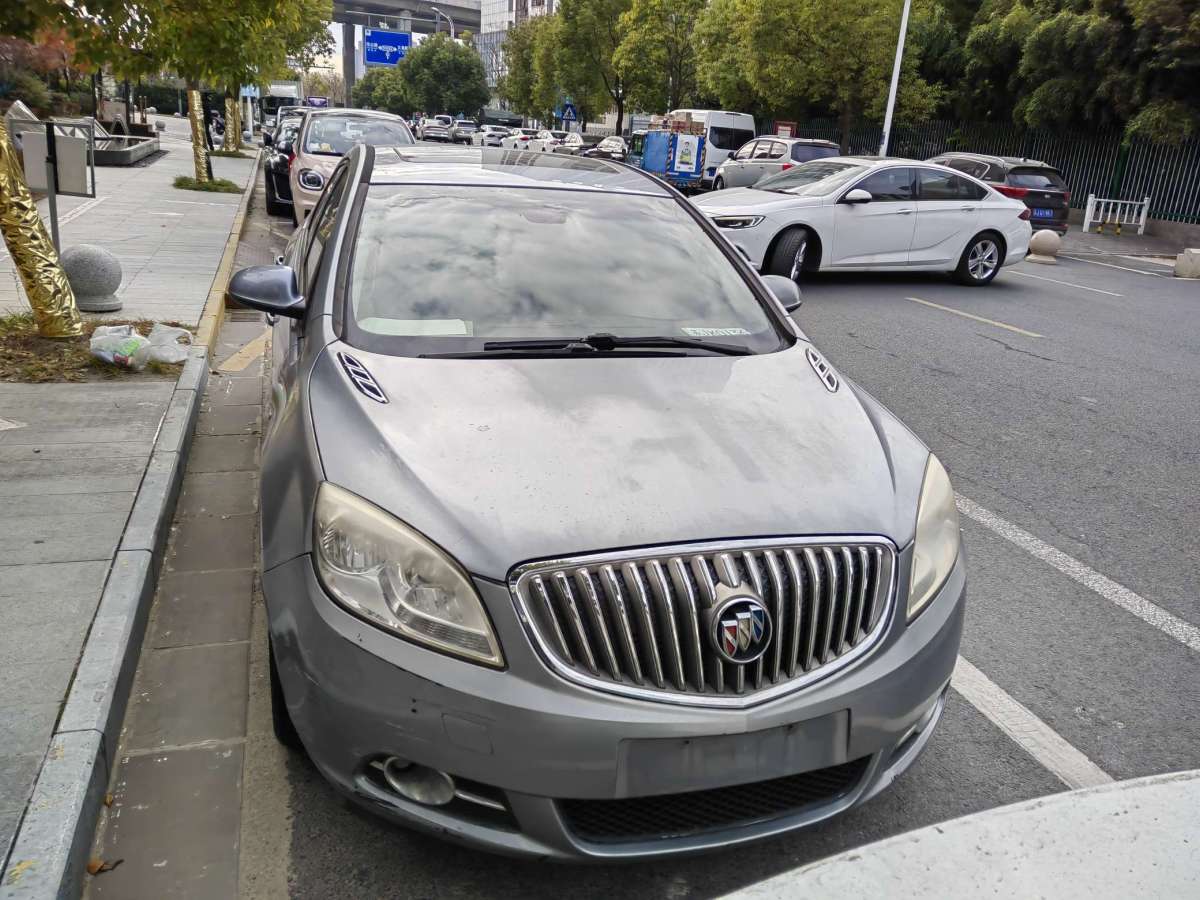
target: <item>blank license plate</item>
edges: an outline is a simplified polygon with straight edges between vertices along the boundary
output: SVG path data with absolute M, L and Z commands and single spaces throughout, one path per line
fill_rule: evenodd
M 1039 208 L 1034 208 L 1032 212 L 1033 218 L 1040 218 L 1044 219 L 1053 218 L 1055 211 L 1051 209 Z

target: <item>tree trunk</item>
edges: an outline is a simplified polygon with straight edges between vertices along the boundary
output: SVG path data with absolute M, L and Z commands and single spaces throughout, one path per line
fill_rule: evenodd
M 188 102 L 188 114 L 191 127 L 191 134 L 193 146 L 194 176 L 196 181 L 202 183 L 209 181 L 208 158 L 206 139 L 206 126 L 203 113 L 198 81 L 189 81 L 187 94 Z
M 241 148 L 240 104 L 230 90 L 225 91 L 225 116 L 226 122 L 223 149 L 237 151 Z
M 617 117 L 615 134 L 620 135 L 623 133 L 624 105 L 624 98 L 621 94 L 616 100 L 616 107 Z
M 840 151 L 842 155 L 847 155 L 850 151 L 849 144 L 850 134 L 850 130 L 853 119 L 851 111 L 847 103 L 840 111 L 839 116 L 840 142 Z
M 0 117 L 0 228 L 16 269 L 19 273 L 40 335 L 49 338 L 75 337 L 82 334 L 82 324 L 72 289 L 60 264 L 58 256 L 26 183 L 2 117 Z

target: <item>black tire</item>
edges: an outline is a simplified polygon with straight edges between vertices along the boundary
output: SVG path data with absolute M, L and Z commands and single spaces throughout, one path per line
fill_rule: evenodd
M 289 214 L 290 208 L 281 202 L 278 197 L 273 178 L 268 172 L 265 177 L 266 212 L 271 216 L 285 216 Z
M 994 232 L 984 232 L 972 238 L 964 250 L 954 274 L 957 281 L 967 286 L 982 286 L 992 282 L 999 270 L 1003 260 L 1002 242 Z
M 804 272 L 808 271 L 807 251 L 810 241 L 809 229 L 798 227 L 785 232 L 778 240 L 770 256 L 766 273 L 787 277 L 799 282 Z
M 268 638 L 269 668 L 272 722 L 274 734 L 279 743 L 292 750 L 304 751 L 303 745 L 287 710 L 286 704 L 274 657 L 273 645 Z
M 718 176 L 714 181 L 713 186 L 714 191 L 722 190 L 726 187 L 722 176 Z

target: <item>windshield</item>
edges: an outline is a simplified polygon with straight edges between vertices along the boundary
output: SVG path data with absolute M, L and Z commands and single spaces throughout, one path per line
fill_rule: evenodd
M 780 338 L 765 310 L 739 272 L 687 212 L 672 199 L 574 191 L 467 187 L 374 185 L 367 194 L 353 260 L 349 297 L 357 341 L 369 349 L 402 355 L 479 350 L 487 340 L 578 337 L 594 334 L 712 339 L 766 352 L 780 348 Z
M 349 152 L 356 144 L 363 143 L 375 146 L 392 146 L 412 144 L 414 140 L 407 127 L 401 121 L 374 118 L 330 115 L 313 117 L 304 137 L 304 152 L 311 154 L 341 156 Z
M 1007 183 L 1013 186 L 1038 189 L 1043 188 L 1062 190 L 1066 187 L 1065 183 L 1055 170 L 1047 168 L 1015 168 L 1008 173 Z
M 551 131 L 550 134 L 555 138 L 560 140 L 566 138 L 568 132 L 562 131 Z
M 815 196 L 830 193 L 860 174 L 866 171 L 867 166 L 859 163 L 843 161 L 818 160 L 805 163 L 771 176 L 760 179 L 754 186 L 755 189 L 772 191 L 800 196 Z
M 456 121 L 456 128 L 463 130 L 473 130 L 477 127 L 474 122 L 463 120 Z
M 719 127 L 710 127 L 708 131 L 708 142 L 710 146 L 717 149 L 733 151 L 754 139 L 755 135 L 754 131 L 750 129 L 743 129 Z

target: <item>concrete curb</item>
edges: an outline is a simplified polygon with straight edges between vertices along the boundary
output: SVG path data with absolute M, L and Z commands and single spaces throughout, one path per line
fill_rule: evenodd
M 256 185 L 262 153 L 261 147 L 255 155 L 246 186 L 228 236 L 224 251 L 213 280 L 198 326 L 196 344 L 207 349 L 212 355 L 224 318 L 226 289 L 232 273 L 237 251 L 245 226 L 248 207 Z
M 79 897 L 89 852 L 111 772 L 169 530 L 208 376 L 208 348 L 198 346 L 185 364 L 160 427 L 61 714 L 26 811 L 15 836 L 0 890 L 2 900 Z

